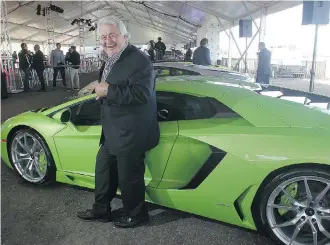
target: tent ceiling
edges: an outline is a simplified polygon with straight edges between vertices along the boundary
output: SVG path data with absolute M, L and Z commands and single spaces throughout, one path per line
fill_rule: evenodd
M 75 2 L 71 1 L 52 1 L 52 4 L 60 7 L 64 9 L 64 14 L 58 14 L 53 12 L 55 16 L 54 29 L 56 42 L 65 42 L 62 44 L 70 44 L 76 42 L 79 37 L 78 27 L 70 24 L 75 19 L 81 17 L 87 19 L 91 19 L 93 24 L 104 17 L 111 15 L 115 15 L 127 22 L 134 23 L 150 30 L 156 30 L 168 35 L 172 35 L 175 39 L 182 41 L 187 41 L 191 38 L 195 38 L 197 29 L 210 19 L 216 17 L 221 21 L 224 27 L 228 27 L 233 21 L 236 25 L 240 18 L 250 18 L 250 13 L 254 19 L 260 17 L 260 10 L 266 6 L 268 9 L 268 14 L 274 13 L 294 6 L 302 3 L 298 1 L 287 2 L 279 1 L 249 1 L 245 2 L 246 8 L 242 2 L 230 1 L 197 1 L 193 2 L 189 1 L 147 1 L 143 2 L 131 1 L 79 1 Z M 37 4 L 41 4 L 43 8 L 50 2 L 42 1 L 7 1 L 9 34 L 12 40 L 26 41 L 47 42 L 46 21 L 45 17 L 36 15 Z M 85 27 L 85 36 L 94 36 L 89 30 Z

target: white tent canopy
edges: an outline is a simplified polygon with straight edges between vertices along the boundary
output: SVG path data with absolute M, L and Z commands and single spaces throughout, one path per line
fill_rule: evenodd
M 79 29 L 77 25 L 71 25 L 72 21 L 77 18 L 91 19 L 93 25 L 99 20 L 109 15 L 113 15 L 117 16 L 125 22 L 128 27 L 128 31 L 132 34 L 131 42 L 135 44 L 144 44 L 151 40 L 156 40 L 160 35 L 165 43 L 170 44 L 174 42 L 185 43 L 196 39 L 197 31 L 203 25 L 211 18 L 217 17 L 226 29 L 232 23 L 237 24 L 239 19 L 247 18 L 251 17 L 256 18 L 260 17 L 260 10 L 267 7 L 267 14 L 273 13 L 301 4 L 300 1 L 287 2 L 281 1 L 248 1 L 243 3 L 234 1 L 198 1 L 194 2 L 172 1 L 147 1 L 143 2 L 131 1 L 54 1 L 50 3 L 64 9 L 64 14 L 54 13 L 54 22 L 55 42 L 59 42 L 65 45 L 73 44 L 79 46 Z M 47 43 L 46 22 L 46 17 L 37 14 L 37 6 L 39 3 L 42 7 L 49 6 L 50 2 L 44 1 L 27 1 L 21 2 L 13 1 L 8 1 L 7 4 L 8 13 L 7 17 L 10 40 L 17 42 L 40 43 L 38 44 Z M 86 26 L 84 35 L 86 46 L 96 46 L 95 31 L 89 31 L 89 27 Z

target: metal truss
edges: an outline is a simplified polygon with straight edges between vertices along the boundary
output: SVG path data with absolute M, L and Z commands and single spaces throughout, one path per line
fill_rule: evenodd
M 0 49 L 1 55 L 0 63 L 1 65 L 1 71 L 5 72 L 7 79 L 7 85 L 6 83 L 7 88 L 10 93 L 14 93 L 21 92 L 16 89 L 15 70 L 12 57 L 12 50 L 10 37 L 9 35 L 8 24 L 7 15 L 8 17 L 7 6 L 6 1 L 1 1 L 1 15 L 2 19 L 1 24 L 1 51 Z
M 48 6 L 45 6 L 45 12 L 46 24 L 47 42 L 47 46 L 48 56 L 50 59 L 51 52 L 55 47 L 55 38 L 54 25 L 54 21 L 52 12 Z M 50 1 L 49 3 L 51 3 Z
M 6 56 L 11 57 L 12 50 L 11 45 L 8 27 L 7 14 L 7 6 L 6 1 L 1 1 L 1 14 L 2 18 L 1 27 L 1 56 Z

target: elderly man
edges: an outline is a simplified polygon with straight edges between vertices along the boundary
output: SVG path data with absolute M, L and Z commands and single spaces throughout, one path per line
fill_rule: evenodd
M 144 178 L 145 166 L 144 161 L 145 153 L 155 147 L 159 141 L 159 127 L 157 119 L 157 109 L 155 87 L 155 74 L 150 59 L 141 51 L 134 46 L 128 43 L 129 35 L 123 22 L 115 17 L 109 17 L 98 24 L 103 51 L 107 57 L 101 68 L 100 81 L 95 87 L 95 92 L 101 103 L 102 134 L 100 142 L 101 146 L 96 158 L 95 181 L 95 201 L 92 209 L 84 211 L 78 213 L 78 217 L 87 220 L 111 221 L 111 211 L 110 202 L 115 197 L 118 185 L 121 191 L 121 195 L 124 208 L 124 215 L 113 224 L 119 227 L 131 227 L 149 221 L 148 211 L 145 202 L 145 185 Z

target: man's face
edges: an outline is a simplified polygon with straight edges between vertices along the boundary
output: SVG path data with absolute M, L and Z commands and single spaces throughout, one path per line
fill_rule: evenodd
M 57 49 L 61 49 L 61 44 L 58 44 L 57 47 Z
M 114 24 L 104 24 L 100 26 L 100 30 L 101 44 L 105 52 L 110 56 L 111 56 L 120 52 L 125 45 L 125 43 L 127 39 L 125 36 L 120 34 L 120 31 L 118 27 Z
M 26 50 L 27 50 L 27 44 L 24 44 L 23 49 Z
M 38 47 L 36 46 L 34 46 L 34 51 L 37 51 L 38 49 Z

